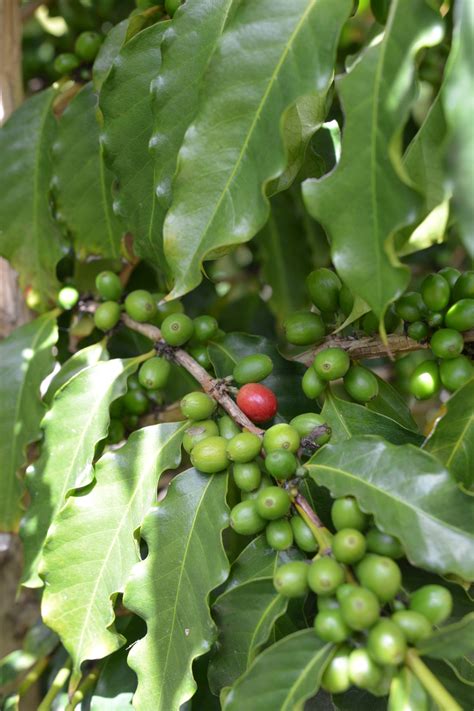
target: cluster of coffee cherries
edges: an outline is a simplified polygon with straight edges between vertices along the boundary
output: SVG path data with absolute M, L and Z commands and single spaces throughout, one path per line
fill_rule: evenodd
M 98 32 L 92 31 L 84 31 L 77 38 L 74 45 L 74 52 L 64 52 L 57 55 L 53 64 L 54 71 L 59 75 L 68 75 L 77 70 L 84 65 L 90 65 L 94 60 L 101 46 L 104 39 L 103 35 Z
M 344 497 L 333 501 L 331 516 L 336 533 L 332 536 L 330 551 L 318 555 L 311 561 L 294 560 L 279 566 L 274 577 L 274 586 L 279 593 L 290 598 L 304 597 L 311 591 L 317 594 L 317 613 L 314 620 L 315 633 L 321 640 L 339 645 L 334 656 L 325 671 L 322 680 L 322 688 L 331 693 L 343 693 L 352 685 L 367 690 L 374 695 L 384 695 L 388 693 L 391 680 L 399 665 L 403 663 L 408 646 L 416 644 L 430 635 L 435 625 L 439 625 L 451 615 L 452 599 L 448 588 L 434 584 L 423 586 L 408 596 L 402 591 L 402 574 L 396 559 L 403 557 L 403 549 L 398 539 L 378 529 L 362 511 L 353 497 Z
M 474 368 L 473 361 L 466 348 L 463 333 L 474 328 L 474 271 L 461 272 L 451 267 L 447 267 L 434 274 L 428 275 L 422 282 L 420 291 L 407 292 L 397 302 L 395 308 L 397 314 L 405 323 L 405 329 L 408 336 L 416 341 L 429 343 L 431 354 L 416 365 L 410 373 L 409 390 L 418 399 L 425 399 L 435 396 L 442 386 L 452 393 L 474 376 Z

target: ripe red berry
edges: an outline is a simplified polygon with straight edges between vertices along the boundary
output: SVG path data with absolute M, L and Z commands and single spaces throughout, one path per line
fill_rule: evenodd
M 278 405 L 276 396 L 269 388 L 257 383 L 248 383 L 241 387 L 237 396 L 237 405 L 253 422 L 260 423 L 270 420 L 276 414 Z

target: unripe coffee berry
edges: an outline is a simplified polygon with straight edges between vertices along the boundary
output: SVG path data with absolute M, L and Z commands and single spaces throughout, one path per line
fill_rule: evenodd
M 266 422 L 274 417 L 277 411 L 278 404 L 275 394 L 268 388 L 258 383 L 248 383 L 240 388 L 236 401 L 238 406 L 253 422 L 258 423 Z
M 91 31 L 85 31 L 80 34 L 76 40 L 74 48 L 77 56 L 88 62 L 92 62 L 95 58 L 102 44 L 103 38 L 99 33 Z
M 310 588 L 319 595 L 328 595 L 334 592 L 344 582 L 344 570 L 334 559 L 327 557 L 319 558 L 310 565 L 308 573 L 308 583 Z
M 351 682 L 359 688 L 368 689 L 372 688 L 378 685 L 382 677 L 382 670 L 372 659 L 365 648 L 361 648 L 353 650 L 349 657 L 349 675 Z
M 346 564 L 352 564 L 362 559 L 366 550 L 366 541 L 364 535 L 359 531 L 355 529 L 345 528 L 335 534 L 331 545 L 334 556 L 338 562 Z
M 411 595 L 409 607 L 425 616 L 433 625 L 438 625 L 449 617 L 451 613 L 453 603 L 450 591 L 445 587 L 438 585 L 426 585 L 419 589 Z
M 315 618 L 314 623 L 315 632 L 320 639 L 326 642 L 338 643 L 347 639 L 351 632 L 350 628 L 346 625 L 338 608 L 320 611 Z
M 266 455 L 265 462 L 265 467 L 269 474 L 279 480 L 285 480 L 291 478 L 295 474 L 298 464 L 294 454 L 286 450 L 275 450 Z
M 235 463 L 233 467 L 233 475 L 236 486 L 242 491 L 247 492 L 255 491 L 260 485 L 262 477 L 260 468 L 257 462 L 249 462 L 245 463 Z
M 142 389 L 130 389 L 123 397 L 123 403 L 126 410 L 129 414 L 138 416 L 146 413 L 149 408 L 149 399 Z
M 440 329 L 433 334 L 430 343 L 431 350 L 435 356 L 446 360 L 456 358 L 461 354 L 464 347 L 464 340 L 460 332 L 458 330 L 444 328 L 446 329 Z
M 304 552 L 313 553 L 317 551 L 318 545 L 309 527 L 300 516 L 294 516 L 290 519 L 290 523 L 293 530 L 293 534 L 296 545 Z
M 289 548 L 293 542 L 293 532 L 290 523 L 285 519 L 280 519 L 278 520 L 270 521 L 267 525 L 265 531 L 266 540 L 269 546 L 275 550 L 283 551 Z
M 309 435 L 317 428 L 326 427 L 326 431 L 318 435 L 315 439 L 315 443 L 321 445 L 327 442 L 331 437 L 330 429 L 327 425 L 325 418 L 321 415 L 316 413 L 304 413 L 295 417 L 290 421 L 290 425 L 296 430 L 301 438 L 307 437 Z
M 103 271 L 97 275 L 95 282 L 97 290 L 101 298 L 105 300 L 117 301 L 120 299 L 122 292 L 122 285 L 118 275 L 111 271 Z
M 232 508 L 230 515 L 230 525 L 235 531 L 241 535 L 253 535 L 262 531 L 265 527 L 267 522 L 259 516 L 256 508 L 256 504 L 254 500 L 249 500 L 241 502 Z
M 286 320 L 283 325 L 287 341 L 292 344 L 297 345 L 309 345 L 318 342 L 324 338 L 326 330 L 323 320 L 320 316 L 311 312 L 300 312 L 291 315 Z
M 380 614 L 380 609 L 378 600 L 373 592 L 363 587 L 354 587 L 348 593 L 339 600 L 342 616 L 346 623 L 354 630 L 361 631 L 370 627 L 376 622 Z
M 450 297 L 450 288 L 448 282 L 439 274 L 429 274 L 423 281 L 421 287 L 421 294 L 424 302 L 428 309 L 435 311 L 441 311 L 448 305 Z
M 63 309 L 67 310 L 71 310 L 77 303 L 79 299 L 79 294 L 78 290 L 74 287 L 66 286 L 59 291 L 57 299 L 58 303 Z
M 203 392 L 197 391 L 186 394 L 182 399 L 180 403 L 181 413 L 187 418 L 193 420 L 204 420 L 209 418 L 216 408 L 216 403 L 210 396 Z
M 287 514 L 291 505 L 291 501 L 287 492 L 283 489 L 276 486 L 271 486 L 261 490 L 256 499 L 257 510 L 260 516 L 268 520 L 273 520 L 281 518 Z
M 217 436 L 212 436 L 198 442 L 193 448 L 191 452 L 191 461 L 194 467 L 202 472 L 210 474 L 221 472 L 226 469 L 228 465 L 227 451 L 227 441 L 221 437 Z
M 308 581 L 307 583 L 308 568 L 307 564 L 302 561 L 293 561 L 280 566 L 276 571 L 273 582 L 276 591 L 286 597 L 295 598 L 304 596 L 308 591 Z
M 263 439 L 263 448 L 267 454 L 278 449 L 283 449 L 294 453 L 297 451 L 300 445 L 300 437 L 296 429 L 290 425 L 285 423 L 279 423 L 269 428 L 265 433 Z
M 389 534 L 383 532 L 374 527 L 369 530 L 366 535 L 367 549 L 373 553 L 395 559 L 403 557 L 404 553 L 403 548 L 399 540 Z
M 214 337 L 217 332 L 219 327 L 216 319 L 208 315 L 202 315 L 195 318 L 193 322 L 194 330 L 194 338 L 203 343 L 207 342 Z
M 219 434 L 223 437 L 228 440 L 232 439 L 234 436 L 240 433 L 240 429 L 239 428 L 232 418 L 227 415 L 222 415 L 218 420 Z
M 178 347 L 184 344 L 190 339 L 193 334 L 194 327 L 193 322 L 186 314 L 180 313 L 176 313 L 166 317 L 162 323 L 161 328 L 161 333 L 164 340 L 171 346 Z
M 228 457 L 231 461 L 243 463 L 252 461 L 256 458 L 260 451 L 262 445 L 260 437 L 258 435 L 248 432 L 241 432 L 228 441 L 227 448 L 227 453 Z
M 445 324 L 447 328 L 454 329 L 462 332 L 474 328 L 474 298 L 462 299 L 451 306 L 445 316 Z
M 432 625 L 428 619 L 422 614 L 413 610 L 402 610 L 395 612 L 392 616 L 392 621 L 400 627 L 408 643 L 413 645 L 430 636 L 432 632 Z
M 306 286 L 313 304 L 322 312 L 333 312 L 337 311 L 339 303 L 339 294 L 341 287 L 341 282 L 338 276 L 332 271 L 326 268 L 320 268 L 311 272 L 306 279 Z
M 452 293 L 453 301 L 457 302 L 463 299 L 474 299 L 474 271 L 468 271 L 461 274 L 456 281 Z
M 306 371 L 302 379 L 302 388 L 305 395 L 310 399 L 315 399 L 322 394 L 327 386 L 327 381 L 322 379 L 316 372 L 313 367 L 309 367 Z
M 148 322 L 156 315 L 156 305 L 151 293 L 145 290 L 135 290 L 128 294 L 125 300 L 125 308 L 126 312 L 131 318 L 140 323 Z
M 98 306 L 98 307 L 94 314 L 94 322 L 97 328 L 103 331 L 108 331 L 115 327 L 120 319 L 121 311 L 120 305 L 113 301 L 108 301 Z
M 384 619 L 377 623 L 373 629 L 369 633 L 367 646 L 370 655 L 375 662 L 382 665 L 398 665 L 403 661 L 406 650 L 406 642 L 402 631 L 393 621 Z
M 349 496 L 337 499 L 333 504 L 331 510 L 331 517 L 336 530 L 340 530 L 346 528 L 356 529 L 360 531 L 364 531 L 368 527 L 369 517 L 361 511 L 355 498 Z
M 352 399 L 359 403 L 363 404 L 377 397 L 379 390 L 378 382 L 376 376 L 370 370 L 358 365 L 350 367 L 344 378 L 344 387 Z
M 256 383 L 266 378 L 273 371 L 273 363 L 270 357 L 264 354 L 256 354 L 247 356 L 238 361 L 233 371 L 233 379 L 240 385 L 244 385 L 250 383 Z
M 350 359 L 347 353 L 340 348 L 327 348 L 317 354 L 313 362 L 313 367 L 321 379 L 328 381 L 335 380 L 344 376 L 347 372 L 350 366 Z
M 158 357 L 153 357 L 147 361 L 141 366 L 138 377 L 141 385 L 149 390 L 153 390 L 162 388 L 166 385 L 171 369 L 170 363 L 166 359 Z
M 330 694 L 340 694 L 348 690 L 350 686 L 349 669 L 349 658 L 348 654 L 349 650 L 344 649 L 336 653 L 327 666 L 323 674 L 321 681 L 321 687 Z
M 383 603 L 391 601 L 400 590 L 402 578 L 400 568 L 391 558 L 380 556 L 373 554 L 369 554 L 361 561 L 357 567 L 357 575 L 361 585 L 371 590 Z
M 204 420 L 192 423 L 183 436 L 183 447 L 189 454 L 197 443 L 211 436 L 217 436 L 219 435 L 217 424 L 212 420 Z

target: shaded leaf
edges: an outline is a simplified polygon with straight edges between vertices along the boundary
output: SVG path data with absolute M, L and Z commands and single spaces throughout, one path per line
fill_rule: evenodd
M 32 500 L 22 524 L 21 535 L 23 540 L 25 560 L 23 584 L 32 587 L 43 585 L 37 573 L 44 542 L 49 528 L 71 490 L 90 484 L 92 477 L 92 464 L 97 443 L 106 436 L 109 423 L 109 409 L 111 402 L 126 392 L 126 380 L 137 368 L 144 357 L 122 361 L 118 359 L 99 363 L 81 371 L 56 393 L 51 410 L 43 417 L 44 441 L 41 456 L 27 471 L 27 485 Z
M 397 422 L 383 415 L 373 412 L 364 406 L 338 398 L 332 392 L 328 392 L 325 398 L 322 414 L 332 430 L 331 443 L 336 444 L 357 435 L 372 434 L 382 437 L 394 444 L 411 444 L 420 445 L 424 438 L 411 430 L 401 427 Z
M 56 392 L 79 372 L 85 368 L 95 364 L 102 360 L 108 360 L 107 348 L 105 339 L 87 347 L 83 348 L 72 355 L 61 367 L 51 380 L 43 399 L 46 404 L 50 405 Z
M 347 317 L 340 326 L 333 331 L 334 334 L 338 333 L 358 319 L 370 311 L 370 307 L 367 305 L 363 299 L 356 295 L 354 298 L 354 304 L 350 314 Z
M 124 638 L 113 628 L 114 614 L 111 602 L 116 594 L 122 592 L 133 565 L 141 559 L 134 535 L 151 506 L 155 503 L 158 480 L 164 471 L 178 467 L 181 457 L 181 439 L 187 424 L 183 422 L 157 425 L 140 429 L 133 433 L 123 447 L 105 454 L 95 466 L 95 483 L 89 491 L 68 498 L 65 505 L 56 517 L 44 547 L 41 573 L 46 585 L 42 600 L 42 615 L 46 623 L 57 632 L 73 660 L 76 670 L 85 659 L 99 659 L 112 653 L 124 643 Z
M 40 386 L 43 379 L 52 371 L 54 364 L 52 349 L 58 338 L 56 319 L 57 312 L 50 312 L 17 329 L 7 338 L 0 342 L 0 484 L 1 488 L 0 505 L 0 531 L 8 532 L 17 531 L 22 511 L 20 503 L 24 487 L 17 475 L 19 470 L 26 462 L 25 449 L 28 444 L 38 439 L 40 435 L 40 423 L 46 409 L 40 399 Z
M 173 200 L 164 224 L 164 251 L 175 280 L 172 298 L 177 297 L 193 289 L 201 280 L 201 264 L 204 259 L 213 258 L 229 247 L 250 240 L 265 223 L 270 209 L 262 190 L 268 181 L 277 178 L 286 168 L 286 157 L 279 125 L 285 113 L 297 99 L 313 92 L 325 94 L 332 78 L 336 47 L 341 28 L 350 11 L 351 3 L 346 0 L 293 0 L 290 14 L 286 0 L 261 0 L 257 3 L 239 3 L 219 41 L 204 78 L 198 114 L 187 130 L 178 158 L 178 169 L 172 185 Z M 199 190 L 196 194 L 196 176 L 199 176 Z
M 0 175 L 0 255 L 6 258 L 19 273 L 21 288 L 32 287 L 38 293 L 38 305 L 44 309 L 49 302 L 54 301 L 58 285 L 55 268 L 63 253 L 63 241 L 59 230 L 52 218 L 49 202 L 49 190 L 52 174 L 52 166 L 50 158 L 50 149 L 55 136 L 56 124 L 52 111 L 52 103 L 56 95 L 55 90 L 51 88 L 34 95 L 23 103 L 12 115 L 0 130 L 0 154 L 2 158 L 2 168 Z
M 261 653 L 248 670 L 235 684 L 223 704 L 224 711 L 260 711 L 264 709 L 277 709 L 281 711 L 291 711 L 298 708 L 318 690 L 324 669 L 332 653 L 333 645 L 325 643 L 318 639 L 313 629 L 306 629 L 287 636 Z
M 463 709 L 468 709 L 472 707 L 472 703 L 473 693 L 472 684 L 466 684 L 459 679 L 449 664 L 439 660 L 424 659 L 425 663 L 431 670 L 439 681 L 459 703 Z
M 425 449 L 436 457 L 446 466 L 456 479 L 468 490 L 474 490 L 474 414 L 472 406 L 474 399 L 474 378 L 456 392 L 448 401 L 446 405 L 447 410 L 445 415 L 439 419 L 431 435 L 424 445 Z
M 401 178 L 400 134 L 416 92 L 413 61 L 420 47 L 438 43 L 442 36 L 440 16 L 422 0 L 393 0 L 384 34 L 375 39 L 352 65 L 348 73 L 336 81 L 345 116 L 341 159 L 335 170 L 321 180 L 309 180 L 304 183 L 303 192 L 309 213 L 322 223 L 330 237 L 333 261 L 340 276 L 354 294 L 360 295 L 380 318 L 386 308 L 408 285 L 409 272 L 396 261 L 391 241 L 396 230 L 413 222 L 420 207 L 420 197 Z
M 146 518 L 142 528 L 142 534 L 148 546 L 148 557 L 134 568 L 125 589 L 124 605 L 147 621 L 147 635 L 131 649 L 128 661 L 138 677 L 138 687 L 134 699 L 134 705 L 144 711 L 173 711 L 192 696 L 196 687 L 191 670 L 193 660 L 208 651 L 217 633 L 210 615 L 208 599 L 211 591 L 226 579 L 228 571 L 228 564 L 221 541 L 221 530 L 227 526 L 228 515 L 226 501 L 227 476 L 220 474 L 208 476 L 191 469 L 173 479 L 165 499 Z
M 400 424 L 404 428 L 418 432 L 418 427 L 413 417 L 406 401 L 400 393 L 389 383 L 382 378 L 376 376 L 378 381 L 379 391 L 377 397 L 365 404 L 369 409 L 392 419 Z
M 126 40 L 129 19 L 127 18 L 110 29 L 104 41 L 101 46 L 93 65 L 93 84 L 96 91 L 100 90 L 106 78 L 115 59 Z
M 401 539 L 408 559 L 415 565 L 441 573 L 455 573 L 466 579 L 474 578 L 474 563 L 469 551 L 474 541 L 472 523 L 474 500 L 461 492 L 447 471 L 434 457 L 410 445 L 394 446 L 375 436 L 358 436 L 337 445 L 326 444 L 306 465 L 316 482 L 328 487 L 334 497 L 349 495 L 355 496 L 363 510 L 374 515 L 375 522 L 380 529 Z
M 455 660 L 465 655 L 470 655 L 474 654 L 474 611 L 459 621 L 441 628 L 433 632 L 431 636 L 418 643 L 417 647 L 420 654 L 433 658 Z
M 107 257 L 117 257 L 120 253 L 120 245 L 123 229 L 113 210 L 112 186 L 113 176 L 110 170 L 105 166 L 103 154 L 99 139 L 100 131 L 96 115 L 97 109 L 97 97 L 90 82 L 80 90 L 65 109 L 59 121 L 57 137 L 53 145 L 53 182 L 56 207 L 80 260 L 91 254 Z

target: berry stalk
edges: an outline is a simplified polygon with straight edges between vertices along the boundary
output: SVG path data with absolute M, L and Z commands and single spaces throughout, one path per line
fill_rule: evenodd
M 462 711 L 461 707 L 442 684 L 438 680 L 420 658 L 414 649 L 410 648 L 406 653 L 405 662 L 407 667 L 410 668 L 426 690 L 435 701 L 442 711 Z

